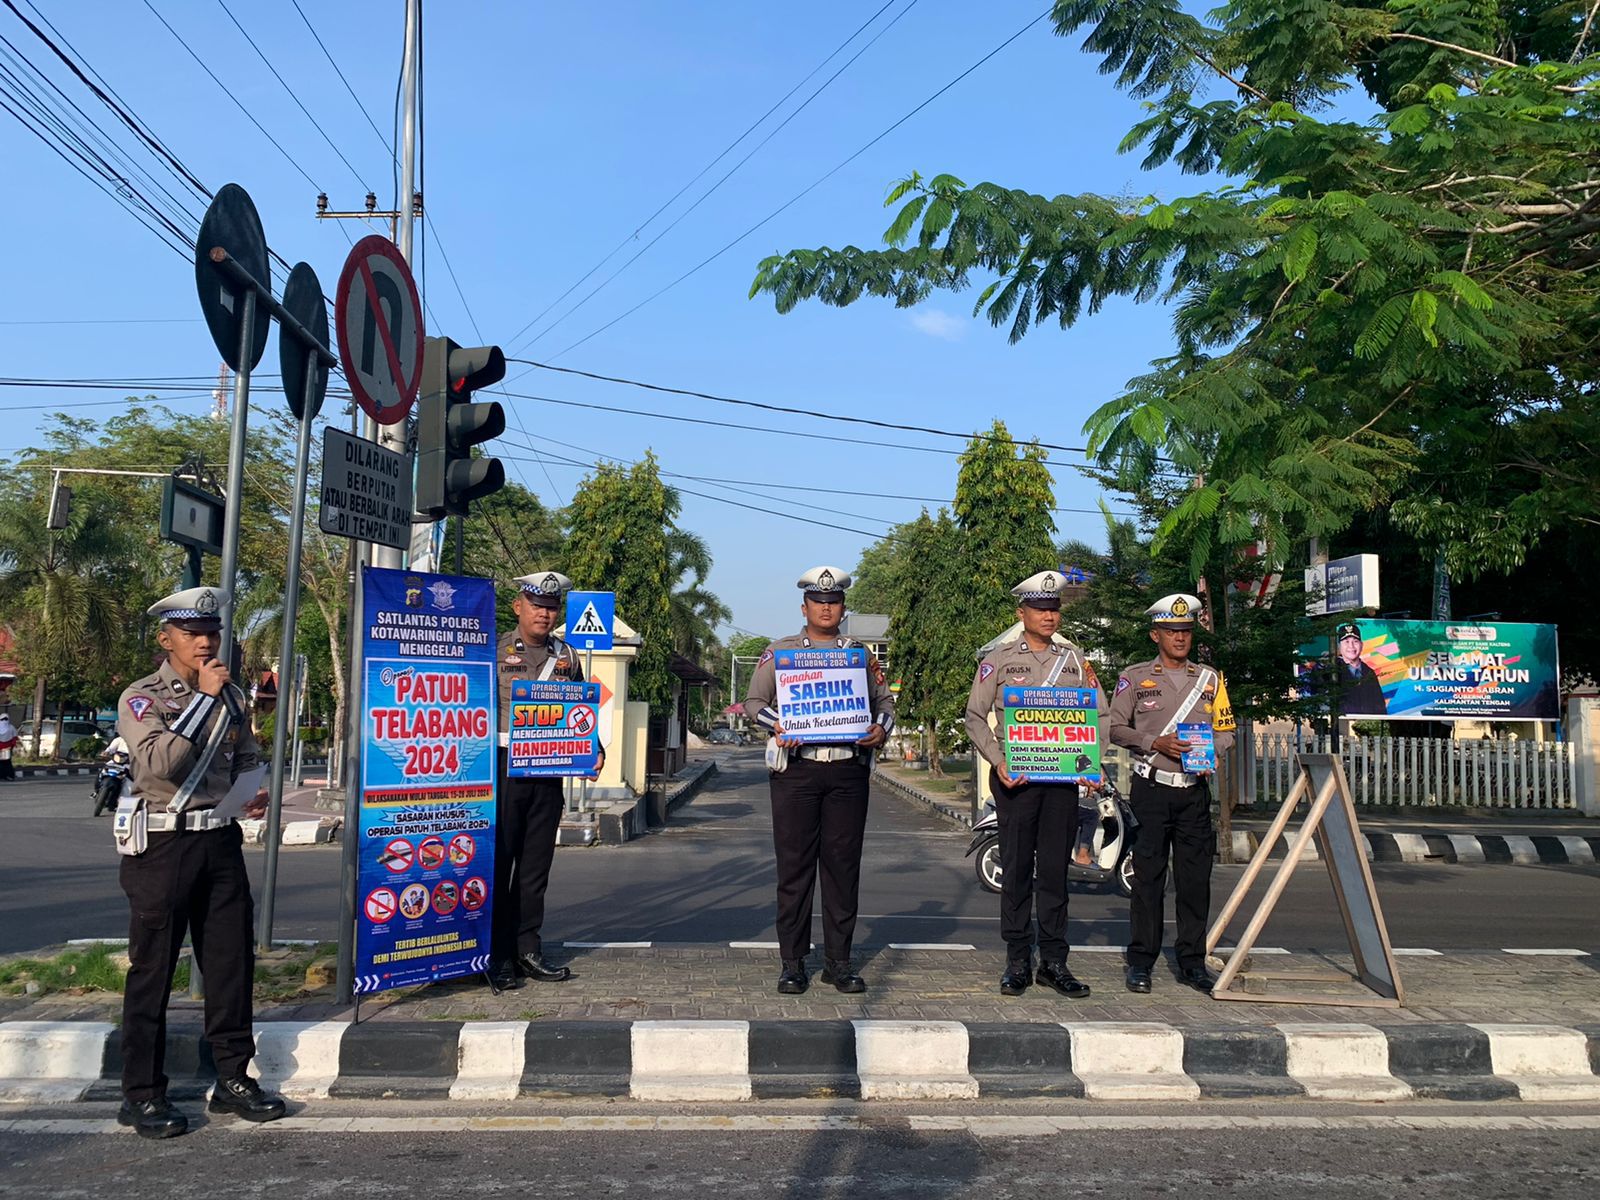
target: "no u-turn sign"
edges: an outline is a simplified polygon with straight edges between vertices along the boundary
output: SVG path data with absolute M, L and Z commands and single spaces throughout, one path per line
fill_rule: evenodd
M 335 299 L 335 315 L 341 363 L 356 402 L 381 425 L 394 425 L 404 420 L 417 396 L 421 374 L 424 344 L 421 304 L 411 271 L 394 243 L 380 236 L 371 234 L 354 245 L 341 273 Z

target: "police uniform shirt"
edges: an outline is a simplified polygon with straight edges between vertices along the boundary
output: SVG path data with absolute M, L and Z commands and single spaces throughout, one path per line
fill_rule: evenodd
M 551 634 L 541 642 L 530 642 L 515 628 L 500 637 L 497 648 L 500 725 L 499 745 L 507 746 L 513 681 L 521 679 L 538 680 L 542 677 L 551 680 L 582 682 L 584 677 L 575 652 L 568 644 Z M 547 663 L 553 656 L 555 660 L 549 675 L 544 674 Z
M 1060 671 L 1050 686 L 1093 689 L 1103 738 L 1106 700 L 1092 665 L 1077 646 L 1050 641 L 1048 648 L 1035 653 L 1020 635 L 1016 640 L 1001 645 L 981 661 L 976 672 L 965 711 L 965 728 L 976 752 L 993 767 L 1004 765 L 1004 752 L 989 723 L 991 713 L 999 721 L 1003 708 L 1003 686 L 1044 686 L 1059 665 Z
M 783 637 L 770 644 L 761 656 L 752 677 L 743 707 L 748 717 L 771 731 L 779 724 L 779 718 L 775 707 L 777 692 L 775 657 L 776 651 L 788 649 L 811 649 L 817 647 L 803 630 L 799 634 Z M 894 725 L 894 700 L 881 667 L 869 652 L 867 672 L 869 701 L 874 722 L 883 727 L 885 734 L 892 732 Z M 863 644 L 849 638 L 839 636 L 830 648 L 855 648 Z
M 191 688 L 166 661 L 155 674 L 137 681 L 122 694 L 118 706 L 117 732 L 129 746 L 131 787 L 154 811 L 164 810 L 197 763 L 218 721 L 231 720 L 226 701 Z M 259 763 L 259 745 L 250 727 L 241 691 L 229 683 L 242 714 L 224 739 L 187 807 L 191 811 L 214 807 L 226 794 L 237 775 Z
M 1215 751 L 1219 756 L 1234 744 L 1234 723 L 1224 680 L 1219 672 L 1188 661 L 1176 670 L 1165 669 L 1158 658 L 1128 667 L 1120 676 L 1110 705 L 1110 742 L 1150 755 L 1155 738 L 1166 730 L 1174 715 L 1186 702 L 1204 671 L 1210 676 L 1200 698 L 1181 723 L 1212 724 Z M 1151 761 L 1154 769 L 1182 773 L 1181 762 L 1158 752 Z

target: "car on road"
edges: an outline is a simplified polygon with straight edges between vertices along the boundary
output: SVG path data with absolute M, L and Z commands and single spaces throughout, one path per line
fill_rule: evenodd
M 84 738 L 97 738 L 103 747 L 110 740 L 95 722 L 87 720 L 67 719 L 62 725 L 62 733 L 64 737 L 63 758 L 69 755 L 75 743 Z M 54 754 L 57 737 L 57 720 L 47 717 L 41 733 L 39 752 L 42 758 L 51 758 Z M 26 721 L 18 727 L 18 752 L 32 753 L 34 730 L 34 721 Z
M 717 727 L 710 730 L 705 740 L 710 744 L 743 746 L 749 741 L 744 734 L 739 731 L 726 727 Z

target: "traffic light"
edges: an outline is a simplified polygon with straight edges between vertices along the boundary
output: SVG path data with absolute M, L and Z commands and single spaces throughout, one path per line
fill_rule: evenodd
M 472 457 L 472 447 L 502 434 L 506 426 L 504 410 L 499 402 L 471 402 L 474 391 L 502 380 L 506 371 L 504 355 L 499 347 L 461 347 L 446 337 L 426 338 L 422 383 L 418 404 L 416 509 L 436 521 L 448 515 L 465 516 L 471 502 L 497 492 L 505 483 L 504 468 L 496 458 Z

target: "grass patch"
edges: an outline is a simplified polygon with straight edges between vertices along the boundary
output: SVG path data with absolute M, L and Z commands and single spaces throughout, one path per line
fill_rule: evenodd
M 49 958 L 23 958 L 0 962 L 0 995 L 27 995 L 29 982 L 39 985 L 33 995 L 56 993 L 79 994 L 97 991 L 119 994 L 125 989 L 126 969 L 120 964 L 126 952 L 122 946 L 101 944 L 71 948 Z M 253 991 L 255 1002 L 274 1002 L 293 998 L 305 993 L 305 969 L 315 961 L 331 958 L 337 949 L 332 942 L 310 946 L 280 947 L 256 959 Z M 173 995 L 187 995 L 191 984 L 191 963 L 187 953 L 173 973 Z
M 100 991 L 122 993 L 127 971 L 112 957 L 118 950 L 104 943 L 69 949 L 53 957 L 42 959 L 30 958 L 14 959 L 0 964 L 0 993 L 11 995 L 27 994 L 29 982 L 38 984 L 35 994 Z

